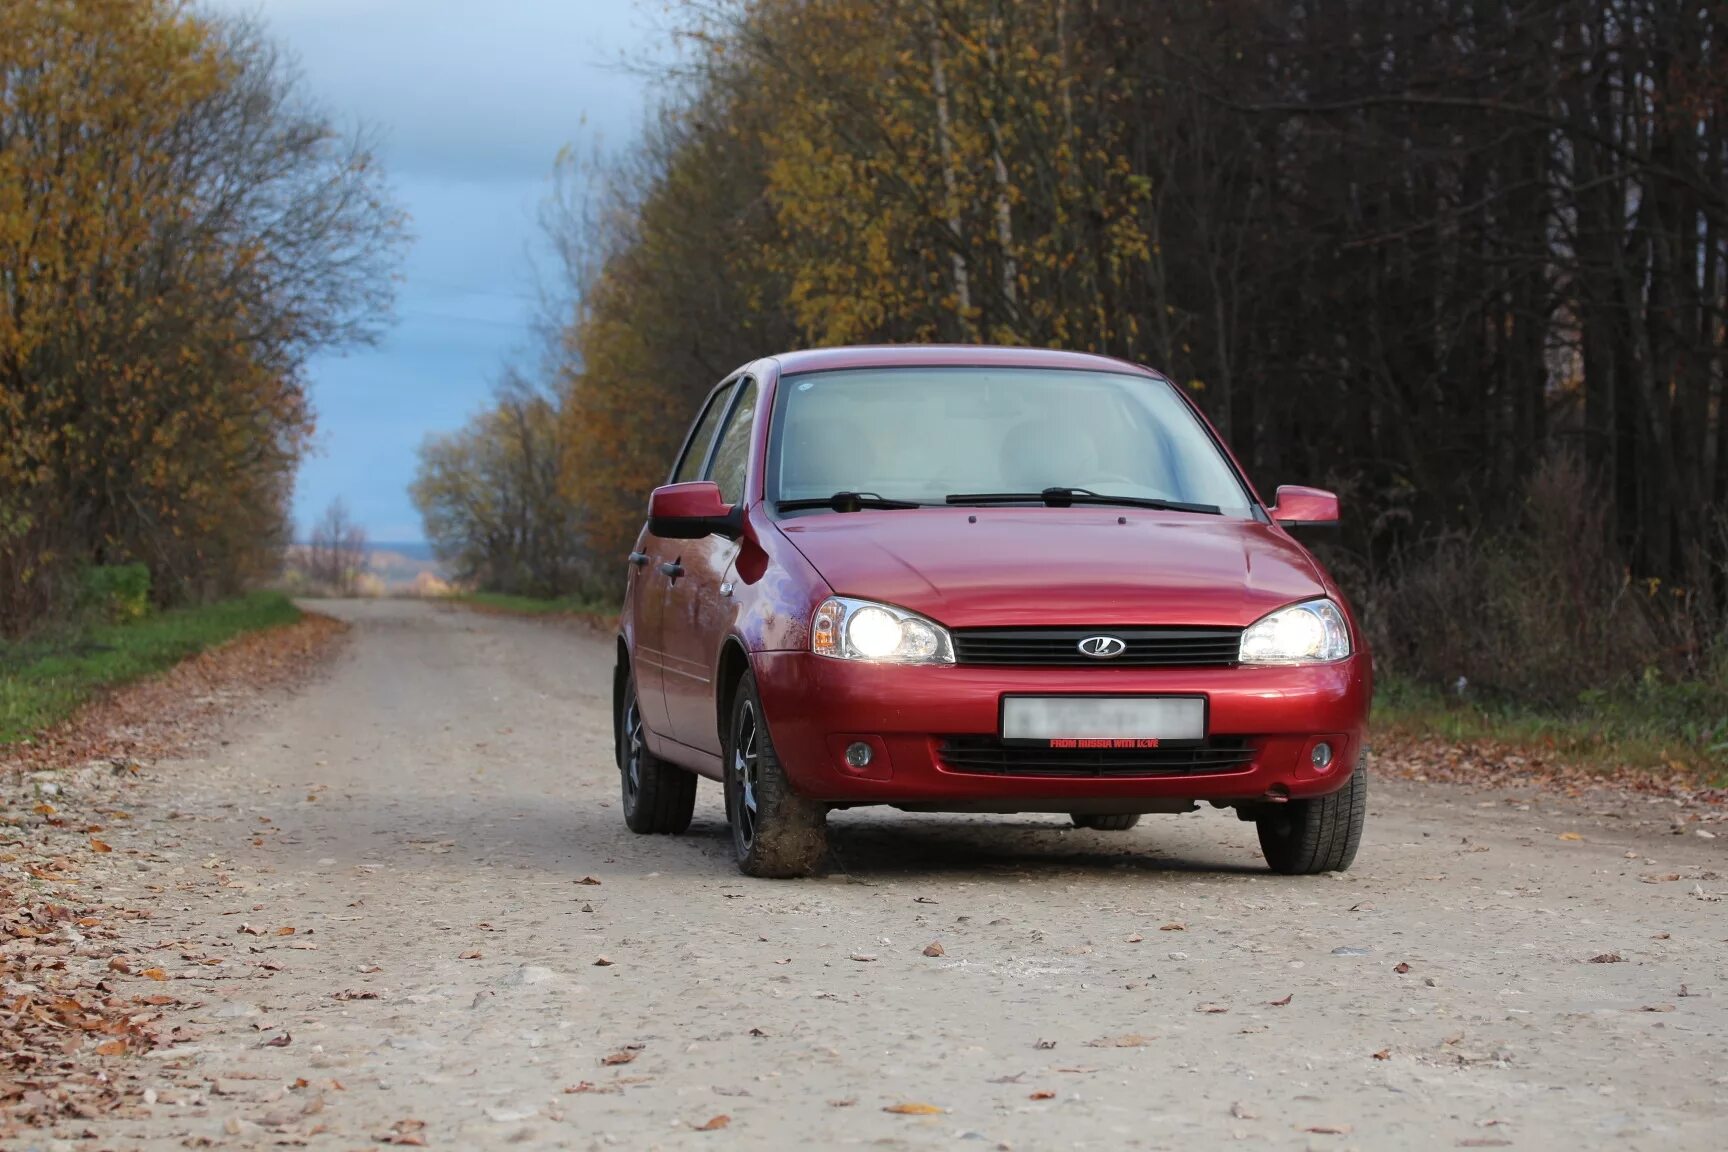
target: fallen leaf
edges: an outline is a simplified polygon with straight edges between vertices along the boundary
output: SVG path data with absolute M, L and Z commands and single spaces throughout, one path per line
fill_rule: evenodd
M 1291 1002 L 1293 998 L 1293 992 L 1277 1000 L 1265 1002 L 1268 1006 L 1279 1007 L 1288 1006 Z
M 1035 1044 L 1035 1048 L 1039 1050 L 1049 1050 L 1056 1048 L 1056 1041 L 1052 1040 L 1038 1039 Z
M 1588 962 L 1596 964 L 1623 963 L 1624 959 L 1618 952 L 1607 952 L 1591 957 Z
M 1390 1052 L 1388 1048 L 1377 1051 L 1371 1055 L 1373 1059 L 1379 1061 L 1385 1061 L 1390 1059 Z
M 878 958 L 873 954 L 851 953 L 848 959 L 858 962 L 873 962 Z
M 1164 932 L 1181 931 L 1186 931 L 1186 925 L 1180 922 L 1171 922 L 1161 925 L 1159 930 Z
M 1350 907 L 1349 911 L 1356 912 L 1370 911 L 1375 910 L 1375 905 L 1369 902 L 1362 902 Z
M 400 1146 L 410 1146 L 423 1147 L 427 1144 L 421 1133 L 425 1126 L 425 1121 L 410 1119 L 398 1120 L 387 1133 L 376 1138 L 382 1143 Z
M 1231 1116 L 1238 1119 L 1251 1120 L 1259 1118 L 1258 1114 L 1248 1109 L 1245 1105 L 1240 1102 L 1236 1102 L 1231 1105 L 1230 1112 Z
M 614 962 L 604 955 L 599 955 L 593 962 L 593 966 L 612 966 Z
M 289 936 L 296 934 L 296 928 L 292 926 L 282 926 L 275 929 L 274 935 L 279 936 Z
M 640 1052 L 639 1048 L 626 1047 L 609 1054 L 601 1059 L 601 1065 L 606 1066 L 617 1066 L 631 1063 L 637 1058 Z
M 1398 974 L 1406 974 L 1411 971 L 1411 966 L 1406 962 L 1401 962 L 1395 965 L 1393 971 Z
M 908 1102 L 890 1105 L 883 1108 L 883 1112 L 905 1115 L 935 1115 L 944 1113 L 945 1109 L 931 1104 L 918 1102 Z
M 169 977 L 164 969 L 157 967 L 154 967 L 143 970 L 141 974 L 147 978 L 156 981 L 166 981 Z
M 1101 1038 L 1097 1040 L 1087 1042 L 1087 1046 L 1098 1048 L 1105 1048 L 1109 1047 L 1122 1048 L 1144 1047 L 1151 1043 L 1151 1038 L 1140 1034 L 1125 1034 L 1118 1036 Z
M 113 1039 L 100 1044 L 96 1049 L 96 1054 L 104 1056 L 114 1056 L 123 1054 L 126 1050 L 127 1046 L 125 1041 L 121 1039 Z
M 832 1099 L 827 1101 L 828 1106 L 834 1108 L 844 1108 L 854 1106 L 857 1102 L 856 1098 L 845 1098 L 843 1099 Z
M 603 883 L 594 876 L 589 875 L 584 877 L 575 883 L 582 885 L 595 886 Z
M 333 994 L 335 999 L 339 1001 L 368 1000 L 375 1000 L 380 998 L 379 993 L 371 990 L 358 990 L 348 989 Z
M 1320 1124 L 1300 1128 L 1301 1131 L 1314 1134 L 1347 1135 L 1353 1131 L 1353 1127 L 1348 1124 Z
M 90 840 L 90 846 L 96 853 L 109 853 L 113 851 L 111 846 L 99 839 L 92 837 Z
M 945 955 L 945 950 L 939 941 L 934 941 L 923 949 L 923 955 L 930 957 L 941 957 Z
M 704 1123 L 695 1127 L 695 1131 L 717 1131 L 725 1128 L 730 1124 L 731 1118 L 728 1114 L 717 1114 Z
M 1044 1090 L 1039 1090 L 1031 1093 L 1028 1098 L 1032 1100 L 1045 1100 L 1054 1098 L 1056 1094 L 1052 1091 Z
M 472 950 L 459 954 L 458 959 L 466 960 L 482 958 L 482 953 L 478 950 Z
M 126 956 L 117 955 L 110 958 L 107 967 L 111 970 L 119 972 L 123 974 L 131 974 L 130 963 Z
M 1126 938 L 1126 943 L 1139 943 L 1143 941 L 1143 936 L 1139 933 L 1133 933 Z
M 1676 1005 L 1669 1003 L 1645 1005 L 1640 1008 L 1640 1012 L 1655 1013 L 1664 1013 L 1676 1011 Z
M 260 1046 L 269 1047 L 288 1047 L 292 1042 L 291 1033 L 283 1032 L 266 1041 Z
M 1584 838 L 1581 834 L 1574 832 L 1566 832 L 1561 834 L 1556 838 L 1560 840 L 1572 842 L 1582 841 Z
M 1209 1002 L 1204 1002 L 1196 1005 L 1196 1011 L 1205 1014 L 1220 1014 L 1227 1013 L 1230 1009 L 1226 1006 L 1221 1004 Z

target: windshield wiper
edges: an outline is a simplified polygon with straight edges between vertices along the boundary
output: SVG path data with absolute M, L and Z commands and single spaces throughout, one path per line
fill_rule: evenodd
M 1223 515 L 1219 505 L 1127 496 L 1101 494 L 1084 488 L 1064 487 L 1048 487 L 1038 492 L 1018 493 L 976 493 L 950 494 L 945 499 L 949 505 L 979 505 L 1041 502 L 1050 507 L 1068 507 L 1074 505 L 1113 505 L 1214 515 Z
M 776 507 L 780 511 L 790 511 L 819 508 L 828 508 L 838 512 L 854 512 L 863 509 L 885 509 L 892 510 L 917 508 L 923 506 L 916 502 L 890 499 L 868 492 L 841 491 L 825 498 L 809 498 L 777 501 Z

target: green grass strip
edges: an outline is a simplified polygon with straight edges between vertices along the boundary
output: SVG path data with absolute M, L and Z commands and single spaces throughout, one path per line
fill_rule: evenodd
M 26 739 L 67 717 L 99 692 L 163 671 L 189 657 L 245 633 L 294 623 L 301 615 L 287 597 L 277 592 L 257 592 L 229 601 L 204 606 L 169 610 L 121 625 L 102 625 L 16 642 L 0 642 L 0 747 Z

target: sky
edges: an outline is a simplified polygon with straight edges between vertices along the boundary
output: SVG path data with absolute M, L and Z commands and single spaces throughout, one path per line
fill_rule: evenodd
M 638 134 L 653 95 L 639 65 L 667 53 L 657 0 L 205 0 L 215 10 L 259 17 L 298 63 L 307 95 L 343 125 L 371 130 L 397 199 L 409 214 L 414 239 L 402 269 L 394 322 L 378 347 L 316 358 L 308 373 L 319 427 L 314 453 L 301 466 L 294 512 L 301 533 L 332 499 L 341 497 L 375 543 L 422 541 L 421 524 L 407 493 L 425 435 L 454 429 L 483 407 L 506 361 L 533 362 L 532 325 L 537 307 L 536 268 L 552 268 L 538 237 L 537 216 L 559 148 L 622 148 Z

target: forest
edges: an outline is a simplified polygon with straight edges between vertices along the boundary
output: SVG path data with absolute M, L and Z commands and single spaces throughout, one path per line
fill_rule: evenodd
M 554 595 L 586 582 L 605 595 L 700 395 L 734 366 L 776 349 L 853 342 L 960 341 L 1081 348 L 1151 364 L 1181 384 L 1219 427 L 1264 493 L 1281 482 L 1329 485 L 1346 500 L 1343 531 L 1319 545 L 1368 622 L 1382 668 L 1434 684 L 1564 703 L 1601 688 L 1656 683 L 1720 684 L 1728 530 L 1728 420 L 1723 359 L 1728 262 L 1728 5 L 1667 0 L 821 0 L 687 0 L 672 7 L 685 50 L 646 138 L 622 154 L 564 157 L 546 228 L 564 260 L 565 300 L 548 342 L 538 440 L 505 404 L 492 416 L 493 461 L 525 479 L 484 485 L 515 518 L 445 538 L 480 582 Z M 561 449 L 555 484 L 530 446 L 553 437 Z M 518 541 L 558 561 L 526 564 Z M 455 446 L 428 454 L 434 473 Z
M 0 637 L 23 634 L 78 615 L 117 581 L 162 606 L 225 597 L 273 573 L 290 533 L 288 509 L 295 473 L 314 426 L 303 371 L 312 353 L 371 340 L 388 310 L 405 227 L 364 139 L 342 132 L 306 98 L 292 66 L 255 23 L 213 16 L 174 0 L 9 0 L 0 7 Z

